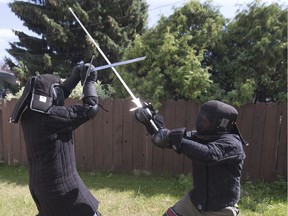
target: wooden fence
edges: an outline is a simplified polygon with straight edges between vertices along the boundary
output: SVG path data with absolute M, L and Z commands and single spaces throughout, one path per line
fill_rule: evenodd
M 144 126 L 135 120 L 133 112 L 128 111 L 134 106 L 130 101 L 122 99 L 109 99 L 100 102 L 109 112 L 100 109 L 96 117 L 75 130 L 74 135 L 76 158 L 78 167 L 87 171 L 98 170 L 124 171 L 143 170 L 156 174 L 165 173 L 169 173 L 177 175 L 182 173 L 186 174 L 191 173 L 191 161 L 183 155 L 178 155 L 172 150 L 160 149 L 152 145 L 150 141 L 150 137 L 146 132 Z M 266 104 L 263 103 L 259 104 L 249 104 L 239 108 L 239 115 L 237 123 L 244 137 L 251 144 L 244 148 L 247 156 L 244 166 L 243 175 L 243 180 L 257 180 L 262 179 L 268 181 L 272 181 L 276 179 L 278 175 L 284 176 L 287 181 L 287 104 L 280 104 L 274 103 Z M 0 159 L 8 164 L 22 164 L 27 165 L 27 159 L 25 149 L 25 145 L 22 132 L 18 124 L 8 123 L 12 111 L 17 101 L 13 100 L 11 101 L 5 101 L 2 105 L 2 113 L 0 110 Z M 178 100 L 180 101 L 167 101 L 159 110 L 165 119 L 165 124 L 167 128 L 171 128 L 186 127 L 191 130 L 195 128 L 195 119 L 201 105 L 190 101 Z M 66 105 L 69 105 L 82 102 L 70 100 Z

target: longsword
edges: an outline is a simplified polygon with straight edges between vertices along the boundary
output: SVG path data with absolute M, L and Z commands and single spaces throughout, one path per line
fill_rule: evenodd
M 95 46 L 102 56 L 106 61 L 109 64 L 107 65 L 111 65 L 111 63 L 99 46 L 87 30 L 82 23 L 78 18 L 70 6 L 69 9 L 79 24 L 88 36 L 89 37 L 91 41 Z M 142 107 L 142 105 L 139 98 L 136 98 L 135 96 L 128 86 L 117 71 L 112 65 L 111 69 L 112 69 L 114 73 L 117 77 L 128 92 L 133 99 L 132 101 L 136 104 L 137 108 L 140 107 Z
M 95 46 L 102 56 L 110 66 L 112 65 L 111 63 L 104 53 L 101 49 L 100 47 L 87 30 L 82 23 L 78 18 L 70 6 L 69 9 L 72 14 L 82 28 L 88 36 L 89 37 L 91 41 Z M 114 73 L 120 81 L 132 98 L 133 99 L 132 102 L 134 102 L 136 106 L 135 110 L 136 109 L 144 106 L 141 104 L 140 99 L 135 97 L 135 96 L 128 86 L 117 71 L 114 67 L 113 65 L 111 68 L 112 69 Z M 155 131 L 158 131 L 158 128 L 154 122 L 153 119 L 150 119 L 150 122 Z M 147 107 L 146 110 L 150 113 L 151 113 L 149 109 Z

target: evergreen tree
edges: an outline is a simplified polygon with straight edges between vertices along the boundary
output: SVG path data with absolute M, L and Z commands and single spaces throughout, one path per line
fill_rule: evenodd
M 147 23 L 147 4 L 141 0 L 100 0 L 96 1 L 90 0 L 86 1 L 66 0 L 32 0 L 28 1 L 15 1 L 9 4 L 11 9 L 23 22 L 27 28 L 38 35 L 36 36 L 31 36 L 21 31 L 14 31 L 19 38 L 19 42 L 10 43 L 11 47 L 8 51 L 21 65 L 17 70 L 21 75 L 24 82 L 27 77 L 37 74 L 58 72 L 61 77 L 67 76 L 70 72 L 72 67 L 81 61 L 86 62 L 90 62 L 91 56 L 95 55 L 94 65 L 98 66 L 107 64 L 96 48 L 91 42 L 83 30 L 69 11 L 70 6 L 91 35 L 98 43 L 111 62 L 120 61 L 124 50 L 134 39 L 137 34 L 142 34 Z M 111 82 L 111 69 L 97 74 L 103 83 L 107 83 Z M 7 61 L 11 66 L 15 66 L 9 58 Z

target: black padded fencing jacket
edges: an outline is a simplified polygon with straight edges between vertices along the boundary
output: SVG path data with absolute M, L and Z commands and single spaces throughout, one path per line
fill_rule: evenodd
M 193 187 L 189 194 L 189 196 L 192 202 L 199 211 L 216 211 L 229 206 L 234 206 L 240 200 L 240 180 L 243 163 L 245 156 L 241 140 L 237 134 L 225 134 L 220 136 L 209 137 L 206 139 L 201 139 L 195 136 L 191 138 L 183 138 L 181 141 L 181 150 L 186 156 L 192 160 L 193 174 Z
M 84 105 L 74 105 L 69 107 L 61 106 L 53 106 L 49 114 L 42 113 L 33 111 L 27 108 L 22 115 L 21 120 L 21 125 L 23 130 L 29 165 L 29 185 L 30 191 L 39 211 L 39 215 L 44 216 L 92 216 L 97 211 L 99 202 L 89 191 L 79 176 L 76 169 L 74 146 L 72 135 L 72 131 L 82 124 L 89 120 L 89 112 L 91 107 Z

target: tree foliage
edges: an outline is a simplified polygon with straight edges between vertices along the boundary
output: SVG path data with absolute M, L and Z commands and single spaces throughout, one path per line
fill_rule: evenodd
M 210 78 L 208 61 L 210 50 L 206 49 L 217 42 L 217 35 L 221 31 L 224 21 L 223 17 L 216 8 L 209 3 L 201 4 L 196 1 L 189 1 L 184 7 L 177 9 L 174 14 L 167 18 L 162 16 L 156 27 L 150 29 L 147 33 L 142 36 L 137 37 L 132 46 L 127 49 L 125 55 L 127 59 L 133 56 L 148 56 L 144 63 L 134 64 L 126 66 L 121 72 L 125 80 L 132 89 L 143 98 L 152 101 L 154 105 L 158 106 L 162 100 L 169 99 L 190 99 L 200 101 L 209 96 L 208 93 L 212 83 Z M 127 96 L 122 88 L 116 84 L 118 96 Z
M 286 101 L 287 95 L 287 8 L 276 3 L 268 5 L 264 4 L 257 0 L 243 7 L 233 20 L 224 19 L 217 8 L 209 1 L 202 4 L 198 1 L 192 0 L 181 8 L 176 8 L 171 16 L 161 18 L 157 25 L 141 36 L 137 37 L 132 46 L 128 48 L 125 55 L 127 58 L 144 55 L 148 56 L 144 63 L 126 66 L 122 73 L 129 84 L 142 98 L 147 99 L 158 105 L 162 100 L 171 99 L 190 99 L 201 102 L 211 99 L 218 99 L 237 106 L 253 102 L 264 102 L 268 100 L 277 101 Z M 119 96 L 127 96 L 122 88 L 118 87 L 117 92 Z
M 219 58 L 215 61 L 213 67 L 214 71 L 214 81 L 219 83 L 226 92 L 225 97 L 226 100 L 241 104 L 249 102 L 264 102 L 268 100 L 273 101 L 286 101 L 287 97 L 287 14 L 288 12 L 287 7 L 283 9 L 280 5 L 276 3 L 268 5 L 263 4 L 259 1 L 255 1 L 239 12 L 233 21 L 229 24 L 224 32 L 221 43 L 217 50 Z
M 51 73 L 56 72 L 63 77 L 67 76 L 73 66 L 82 61 L 86 62 L 90 62 L 91 56 L 95 56 L 94 64 L 99 66 L 106 63 L 95 47 L 67 8 L 71 7 L 88 31 L 97 42 L 103 51 L 108 57 L 111 62 L 120 60 L 126 47 L 128 46 L 137 34 L 142 34 L 145 29 L 147 17 L 147 3 L 140 0 L 100 0 L 96 1 L 56 0 L 31 0 L 29 1 L 15 1 L 9 4 L 12 11 L 22 20 L 24 25 L 35 34 L 34 36 L 28 35 L 21 31 L 14 31 L 19 38 L 19 42 L 10 43 L 11 47 L 8 51 L 17 61 L 22 63 L 28 70 L 20 72 L 25 74 L 24 79 L 36 73 Z M 102 78 L 103 82 L 109 82 L 110 78 L 108 72 L 104 72 L 98 75 Z M 6 60 L 11 66 L 15 66 L 11 59 Z M 20 66 L 17 71 L 21 70 Z
M 31 30 L 40 36 L 36 37 L 29 36 L 22 32 L 14 31 L 21 41 L 12 43 L 9 53 L 17 59 L 19 63 L 15 70 L 19 78 L 25 79 L 30 74 L 58 71 L 63 77 L 79 61 L 90 61 L 91 56 L 95 55 L 94 65 L 102 65 L 106 63 L 84 32 L 69 12 L 68 7 L 72 7 L 74 11 L 100 46 L 111 62 L 143 56 L 146 56 L 146 60 L 117 68 L 124 80 L 136 95 L 142 99 L 151 101 L 156 107 L 160 105 L 161 101 L 169 99 L 189 99 L 199 102 L 203 102 L 212 99 L 218 99 L 237 106 L 253 102 L 276 101 L 283 102 L 287 101 L 287 6 L 276 3 L 266 5 L 257 0 L 239 9 L 235 18 L 231 20 L 225 19 L 213 2 L 209 0 L 203 3 L 197 0 L 191 0 L 180 8 L 175 8 L 174 13 L 168 17 L 162 16 L 157 25 L 149 29 L 145 28 L 147 15 L 147 4 L 141 0 L 81 1 L 72 0 L 68 1 L 52 0 L 40 1 L 32 0 L 28 2 L 16 1 L 10 4 L 12 10 L 25 24 Z M 112 77 L 114 77 L 113 84 L 115 88 L 116 97 L 125 97 L 129 95 L 120 82 L 111 74 L 111 70 L 98 72 L 102 84 L 111 83 Z

